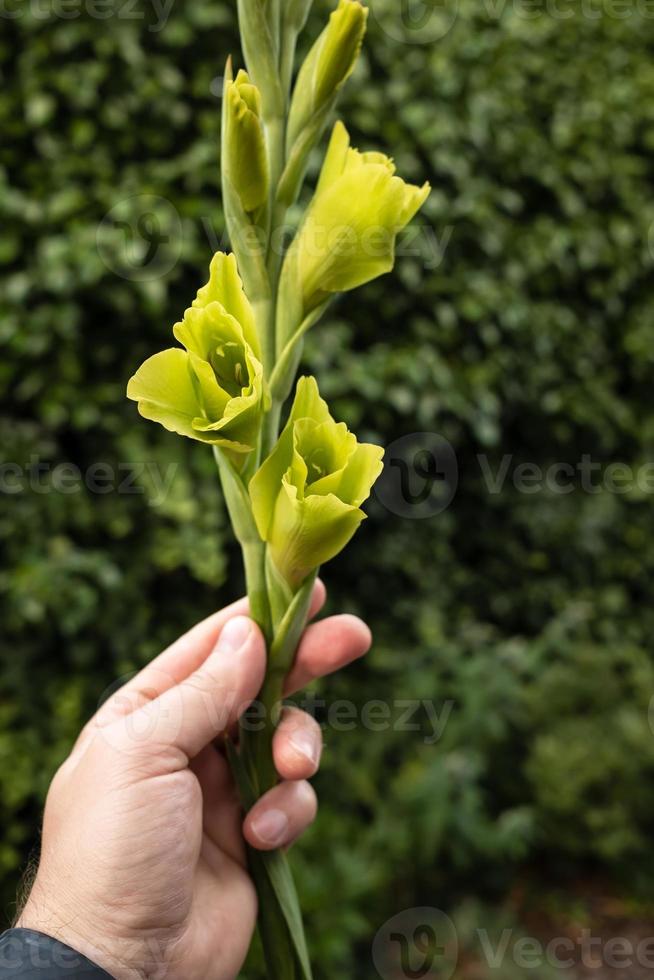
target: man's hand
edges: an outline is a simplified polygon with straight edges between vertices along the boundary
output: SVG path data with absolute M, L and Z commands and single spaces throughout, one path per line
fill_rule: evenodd
M 256 895 L 246 870 L 243 837 L 255 848 L 270 849 L 291 844 L 315 818 L 317 799 L 307 780 L 317 771 L 322 745 L 318 723 L 299 709 L 286 709 L 274 738 L 274 760 L 282 781 L 257 803 L 244 820 L 225 759 L 212 743 L 231 727 L 262 686 L 266 655 L 260 631 L 247 616 L 247 603 L 243 599 L 194 627 L 110 698 L 87 725 L 51 784 L 45 811 L 41 858 L 34 886 L 17 925 L 47 933 L 78 950 L 120 980 L 167 977 L 177 980 L 230 980 L 237 975 L 247 951 L 256 919 Z M 288 694 L 365 653 L 371 641 L 366 625 L 354 617 L 342 614 L 307 627 L 286 686 Z M 326 594 L 320 582 L 313 595 L 312 616 L 321 608 Z

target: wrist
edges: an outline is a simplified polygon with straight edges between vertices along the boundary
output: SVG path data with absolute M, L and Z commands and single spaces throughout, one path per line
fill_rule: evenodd
M 0 934 L 0 978 L 20 977 L 24 980 L 40 980 L 45 976 L 55 980 L 113 980 L 112 976 L 104 969 L 65 943 L 40 931 L 19 927 L 14 927 Z
M 145 943 L 138 939 L 124 939 L 109 934 L 99 926 L 95 927 L 77 910 L 72 912 L 61 905 L 44 901 L 32 892 L 14 927 L 30 930 L 49 936 L 79 953 L 117 980 L 144 980 L 153 975 L 144 957 Z

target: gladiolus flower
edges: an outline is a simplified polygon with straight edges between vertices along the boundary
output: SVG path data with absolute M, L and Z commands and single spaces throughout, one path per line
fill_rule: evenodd
M 336 122 L 315 194 L 299 231 L 287 255 L 280 292 L 280 306 L 296 307 L 296 325 L 334 293 L 350 290 L 391 270 L 394 264 L 396 237 L 421 207 L 431 190 L 427 182 L 421 187 L 409 184 L 396 175 L 393 161 L 380 152 L 361 152 L 351 147 L 347 130 L 341 122 Z
M 344 548 L 366 516 L 361 508 L 382 469 L 383 450 L 376 445 L 360 443 L 344 424 L 334 421 L 313 377 L 299 379 L 290 417 L 276 445 L 251 481 L 249 487 L 254 517 L 261 537 L 268 542 L 269 554 L 276 569 L 292 588 L 297 588 L 312 570 L 332 558 Z
M 159 423 L 169 430 L 205 443 L 214 444 L 234 453 L 243 454 L 254 449 L 261 422 L 261 417 L 268 404 L 253 313 L 242 287 L 233 255 L 217 253 L 211 262 L 209 282 L 200 289 L 191 307 L 186 310 L 183 320 L 174 325 L 172 332 L 185 349 L 173 348 L 158 353 L 147 359 L 128 383 L 127 396 L 137 402 L 140 415 Z

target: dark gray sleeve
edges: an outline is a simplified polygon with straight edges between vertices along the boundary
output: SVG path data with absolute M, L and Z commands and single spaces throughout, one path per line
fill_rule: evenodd
M 72 948 L 45 934 L 27 929 L 16 928 L 7 931 L 0 935 L 0 980 L 113 980 L 109 974 Z

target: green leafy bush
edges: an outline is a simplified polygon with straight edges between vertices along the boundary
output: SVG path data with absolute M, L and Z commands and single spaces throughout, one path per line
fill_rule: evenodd
M 451 911 L 463 897 L 501 897 L 519 872 L 561 883 L 592 870 L 645 890 L 654 870 L 648 827 L 654 799 L 654 738 L 649 723 L 653 662 L 651 486 L 613 492 L 605 467 L 617 460 L 640 469 L 651 459 L 654 435 L 650 377 L 654 360 L 652 269 L 654 74 L 650 53 L 651 22 L 644 5 L 556 18 L 550 8 L 460 0 L 450 30 L 434 39 L 432 20 L 402 44 L 388 31 L 398 5 L 375 0 L 364 60 L 345 96 L 355 144 L 394 151 L 403 176 L 436 187 L 418 231 L 405 238 L 396 274 L 349 296 L 307 340 L 306 361 L 337 414 L 366 438 L 387 443 L 419 430 L 447 437 L 458 460 L 459 486 L 450 507 L 423 520 L 402 517 L 375 500 L 367 524 L 345 556 L 326 570 L 332 608 L 362 612 L 372 625 L 377 641 L 368 659 L 322 684 L 317 715 L 328 723 L 335 700 L 353 701 L 359 719 L 351 732 L 326 723 L 319 823 L 296 853 L 318 976 L 369 976 L 371 936 L 397 910 L 426 904 Z M 39 16 L 25 4 L 1 21 L 0 152 L 0 344 L 1 435 L 5 465 L 0 503 L 2 659 L 0 673 L 0 865 L 8 917 L 20 871 L 34 845 L 47 780 L 105 689 L 240 589 L 210 453 L 140 423 L 123 392 L 132 367 L 161 346 L 223 237 L 216 159 L 222 60 L 238 46 L 233 5 L 215 0 L 174 5 L 160 30 L 155 7 L 121 8 L 98 20 L 80 3 L 78 17 Z M 572 465 L 572 492 L 515 486 L 517 464 Z M 111 491 L 92 493 L 52 467 L 110 465 Z M 416 713 L 418 732 L 397 724 L 402 700 L 428 701 L 444 726 L 440 740 L 425 709 Z M 359 721 L 369 699 L 388 701 L 395 724 L 377 732 Z M 158 245 L 154 259 L 135 231 L 145 211 L 155 213 Z M 586 455 L 598 466 L 589 492 L 577 467 Z M 486 482 L 508 456 L 506 481 L 497 493 Z M 310 22 L 316 35 L 329 7 L 320 1 Z

